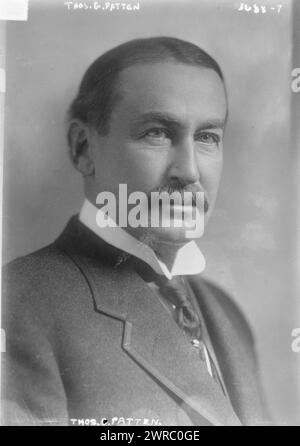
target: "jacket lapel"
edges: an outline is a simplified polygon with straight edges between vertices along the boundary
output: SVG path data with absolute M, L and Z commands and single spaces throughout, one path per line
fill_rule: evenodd
M 198 351 L 188 342 L 183 333 L 174 320 L 169 315 L 157 296 L 133 270 L 130 282 L 131 286 L 128 290 L 129 299 L 128 312 L 126 317 L 123 347 L 128 354 L 169 393 L 173 396 L 189 415 L 195 424 L 201 424 L 204 418 L 214 425 L 239 425 L 240 422 L 235 414 L 229 401 L 224 396 L 220 388 L 210 376 L 203 361 L 199 357 Z
M 95 310 L 124 322 L 124 330 L 122 344 L 124 351 L 172 397 L 188 414 L 196 426 L 207 422 L 213 425 L 237 425 L 241 424 L 233 410 L 231 404 L 207 372 L 205 365 L 200 359 L 197 351 L 186 339 L 174 320 L 170 316 L 156 295 L 140 277 L 131 266 L 126 263 L 116 268 L 101 263 L 97 264 L 93 259 L 79 255 L 72 248 L 64 246 L 64 249 L 75 262 L 88 282 L 94 299 Z
M 241 320 L 241 314 L 237 315 L 237 311 L 225 295 L 219 296 L 219 300 L 206 283 L 198 278 L 190 278 L 191 285 L 196 295 L 203 315 L 218 358 L 222 374 L 235 411 L 245 425 L 251 425 L 260 424 L 264 418 L 262 411 L 262 405 L 260 390 L 257 385 L 259 381 L 257 374 L 257 365 L 253 353 L 252 336 L 245 336 L 246 322 Z M 225 310 L 230 306 L 230 314 Z

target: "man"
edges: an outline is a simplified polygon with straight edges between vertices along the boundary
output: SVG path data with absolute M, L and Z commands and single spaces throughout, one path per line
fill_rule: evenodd
M 153 192 L 190 192 L 194 199 L 198 192 L 204 196 L 202 217 L 206 225 L 214 208 L 222 167 L 224 130 L 227 114 L 227 99 L 223 76 L 219 65 L 205 52 L 193 44 L 173 38 L 157 37 L 128 42 L 105 53 L 90 66 L 82 80 L 78 94 L 70 107 L 68 137 L 72 163 L 83 176 L 86 199 L 79 215 L 72 218 L 62 235 L 52 245 L 9 264 L 4 274 L 3 327 L 6 333 L 6 345 L 3 392 L 6 421 L 12 424 L 75 424 L 82 419 L 87 423 L 112 424 L 213 425 L 265 424 L 251 331 L 237 306 L 216 286 L 203 280 L 204 259 L 199 247 L 198 233 L 193 240 L 187 239 L 185 225 L 148 225 L 104 228 L 99 225 L 99 193 L 105 191 L 118 199 L 119 185 L 126 185 L 129 194 L 138 190 L 149 196 Z M 192 206 L 182 205 L 187 214 L 196 207 Z

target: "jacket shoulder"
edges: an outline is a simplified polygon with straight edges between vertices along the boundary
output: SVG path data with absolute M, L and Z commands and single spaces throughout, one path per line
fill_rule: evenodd
M 58 284 L 59 282 L 63 282 L 66 275 L 74 269 L 74 266 L 70 259 L 53 244 L 51 244 L 32 253 L 15 259 L 3 267 L 3 283 L 5 288 L 7 284 L 13 284 L 15 290 L 24 291 L 28 288 L 37 288 L 52 283 Z M 47 289 L 51 290 L 51 286 Z
M 85 301 L 90 301 L 90 294 L 89 287 L 84 277 L 80 272 L 72 260 L 62 251 L 53 244 L 32 253 L 14 260 L 3 267 L 2 282 L 2 302 L 4 322 L 9 320 L 13 317 L 18 317 L 24 312 L 30 313 L 33 318 L 41 317 L 43 321 L 54 321 L 56 316 L 60 318 L 60 314 L 66 314 L 77 304 L 81 308 Z

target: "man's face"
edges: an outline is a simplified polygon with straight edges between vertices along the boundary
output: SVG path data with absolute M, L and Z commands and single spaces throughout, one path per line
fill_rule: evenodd
M 90 141 L 95 169 L 93 199 L 102 191 L 111 191 L 118 198 L 119 184 L 127 184 L 129 194 L 134 191 L 141 191 L 147 194 L 160 187 L 171 186 L 172 190 L 184 189 L 204 192 L 208 207 L 205 217 L 206 223 L 214 207 L 222 168 L 223 152 L 223 134 L 227 108 L 225 91 L 222 81 L 213 70 L 171 62 L 166 62 L 132 66 L 121 72 L 118 86 L 121 99 L 115 106 L 111 115 L 109 135 L 101 136 L 95 131 Z M 185 230 L 172 227 L 168 228 L 134 228 L 125 229 L 139 238 L 146 233 L 163 243 L 186 243 Z

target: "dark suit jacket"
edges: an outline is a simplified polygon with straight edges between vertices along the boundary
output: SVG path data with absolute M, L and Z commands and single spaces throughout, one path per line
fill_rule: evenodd
M 208 373 L 195 348 L 190 345 L 154 293 L 136 272 L 129 261 L 114 268 L 116 250 L 108 246 L 73 217 L 64 232 L 53 244 L 34 253 L 16 260 L 5 267 L 3 278 L 3 326 L 6 334 L 6 351 L 3 355 L 3 390 L 5 422 L 9 424 L 72 424 L 74 419 L 95 420 L 100 423 L 105 419 L 110 423 L 150 424 L 159 422 L 164 425 L 222 425 L 259 424 L 267 422 L 263 413 L 252 334 L 240 311 L 230 298 L 217 287 L 205 281 L 199 275 L 189 280 L 197 299 L 215 350 L 230 399 L 226 398 Z

